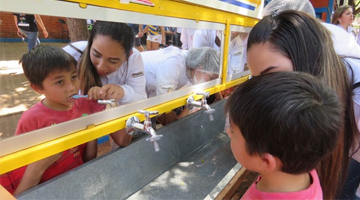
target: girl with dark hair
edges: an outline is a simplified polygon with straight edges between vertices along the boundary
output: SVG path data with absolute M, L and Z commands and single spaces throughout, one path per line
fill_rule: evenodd
M 115 99 L 118 105 L 122 105 L 138 101 L 146 98 L 145 86 L 144 65 L 140 53 L 133 47 L 134 41 L 134 34 L 131 28 L 127 24 L 121 23 L 97 21 L 94 25 L 89 37 L 87 46 L 81 59 L 79 67 L 79 77 L 81 81 L 80 89 L 82 93 L 92 99 Z M 110 135 L 116 144 L 120 146 L 127 146 L 130 142 L 131 136 L 127 135 L 123 129 Z
M 333 199 L 340 188 L 344 180 L 349 159 L 348 154 L 356 129 L 353 110 L 351 84 L 346 67 L 339 56 L 335 53 L 332 40 L 329 31 L 314 18 L 304 13 L 296 11 L 284 11 L 279 14 L 276 13 L 265 17 L 252 29 L 249 36 L 247 50 L 247 63 L 252 75 L 253 76 L 278 71 L 299 71 L 311 74 L 321 79 L 336 91 L 343 106 L 344 110 L 342 114 L 343 118 L 343 128 L 340 135 L 339 140 L 333 153 L 322 161 L 317 168 L 324 194 L 324 199 Z

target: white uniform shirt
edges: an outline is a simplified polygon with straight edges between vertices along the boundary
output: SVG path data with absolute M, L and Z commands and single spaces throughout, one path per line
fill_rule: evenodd
M 334 48 L 337 54 L 343 57 L 351 57 L 360 58 L 360 48 L 353 37 L 347 37 L 348 33 L 342 28 L 336 25 L 332 24 L 324 23 L 320 23 L 324 26 L 330 31 L 332 36 Z
M 355 121 L 357 125 L 358 130 L 358 134 L 355 137 L 354 145 L 350 151 L 350 154 L 356 150 L 360 145 L 359 143 L 360 139 L 360 91 L 360 87 L 353 89 L 353 103 L 354 109 Z M 360 59 L 346 58 L 345 57 L 345 61 L 352 67 L 350 69 L 347 65 L 347 69 L 350 80 L 350 83 L 354 84 L 360 82 Z M 352 156 L 356 161 L 360 162 L 360 150 L 359 150 Z M 354 80 L 351 79 L 353 78 Z
M 243 57 L 244 47 L 244 43 L 240 37 L 239 35 L 232 40 L 231 41 L 229 45 L 228 67 L 228 74 L 231 75 L 235 73 L 239 73 L 243 71 L 244 71 L 244 64 Z
M 144 64 L 144 70 L 146 81 L 146 90 L 149 98 L 159 95 L 167 93 L 167 89 L 162 89 L 161 86 L 166 86 L 173 85 L 175 91 L 185 86 L 190 85 L 188 78 L 186 76 L 186 72 L 185 59 L 187 54 L 187 50 L 182 50 L 176 47 L 171 46 L 166 48 L 158 50 L 152 51 L 147 51 L 141 52 Z
M 120 86 L 124 89 L 124 94 L 123 98 L 118 101 L 118 105 L 123 105 L 129 103 L 135 102 L 146 98 L 145 84 L 144 67 L 142 59 L 139 51 L 133 48 L 133 52 L 130 56 L 128 61 L 123 63 L 119 68 L 119 69 L 105 77 L 103 76 L 100 77 L 102 85 L 111 84 L 115 84 Z M 75 49 L 69 45 L 62 48 L 68 53 L 74 57 L 78 61 L 82 55 Z M 80 41 L 71 44 L 83 52 L 87 45 L 87 41 Z
M 244 44 L 240 37 L 238 36 L 237 36 L 230 42 L 229 46 L 228 63 L 228 67 L 227 72 L 228 76 L 231 76 L 234 72 L 236 69 L 236 73 L 242 72 L 244 69 L 243 58 Z M 215 42 L 216 34 L 216 30 L 196 30 L 193 40 L 193 47 L 197 47 L 197 48 L 206 46 L 214 49 L 220 51 L 220 47 L 217 46 Z
M 207 46 L 219 51 L 220 51 L 220 47 L 216 45 L 215 41 L 216 37 L 216 30 L 203 30 L 199 29 L 197 30 L 196 30 L 194 35 L 193 38 L 193 47 L 198 48 Z M 220 38 L 219 38 L 220 40 L 222 39 Z
M 72 46 L 68 45 L 64 47 L 63 46 L 63 51 L 64 50 L 69 54 L 74 57 L 76 61 L 80 61 L 79 60 L 82 55 L 84 51 L 87 46 L 87 41 L 79 41 L 77 42 L 71 43 Z M 80 50 L 81 52 L 78 51 Z
M 192 48 L 193 44 L 193 38 L 195 33 L 197 29 L 187 28 L 182 28 L 180 39 L 180 40 L 182 43 L 182 49 L 185 50 L 190 50 L 188 49 Z

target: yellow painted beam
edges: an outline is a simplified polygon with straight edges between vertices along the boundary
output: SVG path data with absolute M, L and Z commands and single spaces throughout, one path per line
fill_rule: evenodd
M 54 140 L 40 144 L 36 146 L 32 147 L 4 156 L 0 158 L 0 174 L 2 174 L 42 159 L 71 148 L 109 134 L 124 128 L 126 120 L 131 116 L 136 116 L 140 118 L 140 120 L 144 120 L 144 116 L 138 113 L 134 113 L 129 115 L 116 119 L 110 121 L 96 126 L 89 126 L 87 129 L 76 132 Z M 185 96 L 147 109 L 145 109 L 151 111 L 158 110 L 160 114 L 165 113 L 175 108 L 185 105 L 187 99 L 189 95 Z M 222 91 L 226 89 L 237 85 L 247 80 L 247 76 L 221 85 L 220 85 L 207 89 L 211 94 Z M 196 96 L 195 99 L 200 99 L 202 96 Z
M 166 0 L 153 0 L 155 5 L 154 7 L 137 4 L 133 3 L 125 4 L 121 4 L 119 0 L 63 0 L 65 1 L 77 3 L 79 4 L 79 6 L 86 9 L 86 5 L 91 5 L 134 12 L 147 14 L 151 14 L 161 16 L 172 17 L 186 19 L 192 19 L 198 21 L 205 21 L 217 23 L 221 23 L 226 24 L 228 19 L 230 24 L 235 25 L 239 25 L 243 26 L 252 27 L 259 21 L 258 19 L 245 16 L 233 13 L 215 9 L 193 4 L 186 2 L 182 2 Z
M 223 56 L 222 73 L 222 84 L 225 84 L 226 82 L 227 77 L 228 59 L 229 46 L 230 34 L 230 25 L 229 20 L 227 20 L 226 27 L 224 33 L 225 31 L 225 39 Z

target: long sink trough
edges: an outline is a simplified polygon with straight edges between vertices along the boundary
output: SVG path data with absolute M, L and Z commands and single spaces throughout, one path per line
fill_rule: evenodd
M 224 132 L 225 119 L 223 109 L 226 99 L 210 105 L 215 109 L 214 120 L 210 121 L 208 115 L 202 110 L 158 130 L 157 134 L 164 135 L 159 141 L 160 151 L 155 153 L 152 142 L 147 142 L 145 137 L 136 141 L 126 148 L 116 150 L 93 160 L 73 170 L 37 186 L 17 197 L 19 199 L 144 199 L 202 199 L 207 198 L 224 178 L 237 164 L 231 152 L 228 136 Z

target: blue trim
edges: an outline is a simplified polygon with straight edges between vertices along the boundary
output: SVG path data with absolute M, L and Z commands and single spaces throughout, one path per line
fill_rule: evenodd
M 220 1 L 234 5 L 240 7 L 248 9 L 253 11 L 257 8 L 254 6 L 250 5 L 234 0 L 218 0 Z
M 331 17 L 334 7 L 334 1 L 336 0 L 329 0 L 328 9 L 329 7 L 329 13 L 328 13 L 326 22 L 329 23 L 331 23 Z
M 326 22 L 329 23 L 331 22 L 331 15 L 332 11 L 330 11 L 328 7 L 323 7 L 319 8 L 315 8 L 315 12 L 317 16 L 323 13 L 327 13 L 327 15 Z
M 107 135 L 104 136 L 97 139 L 97 143 L 98 145 L 103 143 L 109 141 L 109 136 Z
M 316 13 L 321 13 L 328 12 L 328 11 L 327 7 L 322 7 L 320 8 L 314 8 Z
M 40 42 L 49 43 L 68 43 L 71 41 L 68 39 L 63 39 L 65 40 L 59 39 L 40 39 Z M 0 42 L 21 42 L 23 41 L 19 38 L 0 38 Z M 25 40 L 26 42 L 26 39 Z

